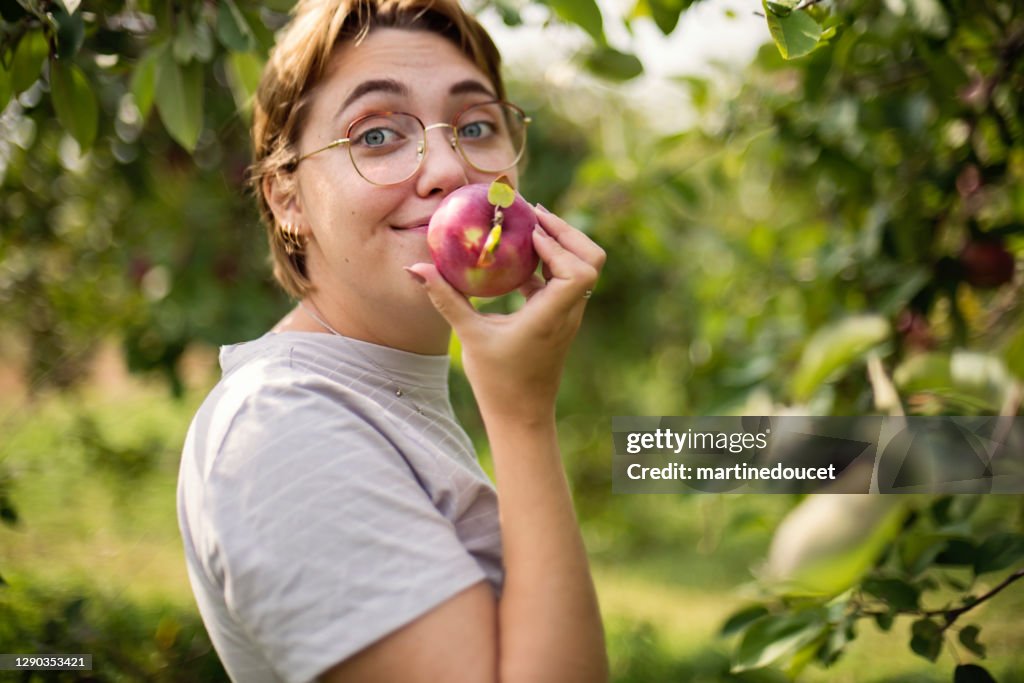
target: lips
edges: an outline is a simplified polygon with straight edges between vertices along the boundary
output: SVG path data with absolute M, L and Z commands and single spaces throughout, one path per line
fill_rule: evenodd
M 398 227 L 396 226 L 392 228 L 394 231 L 403 233 L 421 235 L 427 235 L 428 227 L 425 223 L 424 225 L 420 225 L 405 227 Z
M 404 225 L 393 225 L 392 228 L 396 230 L 405 231 L 426 232 L 430 220 L 430 216 L 425 216 L 427 217 L 418 218 L 403 224 Z

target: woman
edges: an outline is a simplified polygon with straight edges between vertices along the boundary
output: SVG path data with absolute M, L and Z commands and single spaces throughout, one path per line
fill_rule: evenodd
M 539 206 L 534 242 L 546 276 L 526 285 L 523 309 L 508 316 L 481 315 L 437 273 L 426 246 L 425 225 L 442 199 L 458 187 L 507 175 L 515 184 L 527 120 L 505 98 L 496 49 L 484 30 L 452 0 L 302 0 L 269 59 L 254 108 L 255 187 L 269 232 L 276 278 L 299 303 L 270 333 L 257 340 L 222 349 L 223 378 L 197 413 L 184 447 L 177 504 L 190 578 L 208 632 L 232 679 L 247 683 L 325 681 L 565 682 L 607 680 L 607 667 L 599 611 L 559 454 L 553 406 L 566 356 L 605 254 L 584 235 Z M 466 434 L 455 421 L 447 395 L 448 347 L 452 328 L 461 339 L 464 369 L 473 389 L 493 453 L 497 493 L 480 468 Z

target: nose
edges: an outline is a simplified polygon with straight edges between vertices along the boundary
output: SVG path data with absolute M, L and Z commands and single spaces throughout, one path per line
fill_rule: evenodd
M 457 149 L 451 124 L 438 123 L 426 127 L 426 148 L 423 152 L 425 156 L 422 161 L 416 180 L 416 193 L 423 197 L 435 194 L 446 195 L 452 191 L 468 183 L 468 165 Z M 432 139 L 430 133 L 436 129 Z

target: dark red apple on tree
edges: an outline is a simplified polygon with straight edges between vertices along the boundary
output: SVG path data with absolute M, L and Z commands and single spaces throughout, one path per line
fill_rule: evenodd
M 990 289 L 999 287 L 1011 281 L 1013 277 L 1015 266 L 1014 257 L 1006 248 L 1002 241 L 997 239 L 976 239 L 967 243 L 959 255 L 959 260 L 963 270 L 965 280 L 974 287 L 981 289 Z
M 456 289 L 469 296 L 494 297 L 513 291 L 528 281 L 538 265 L 539 258 L 533 247 L 532 234 L 537 223 L 533 208 L 513 189 L 506 178 L 502 176 L 489 185 L 485 183 L 466 185 L 454 191 L 443 200 L 431 218 L 427 238 L 433 261 L 444 278 Z

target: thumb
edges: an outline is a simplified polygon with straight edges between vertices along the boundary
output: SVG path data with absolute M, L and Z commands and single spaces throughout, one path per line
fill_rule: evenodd
M 404 269 L 426 290 L 431 302 L 435 308 L 449 323 L 456 330 L 468 321 L 470 316 L 475 314 L 475 310 L 465 296 L 453 288 L 444 278 L 437 269 L 435 265 L 430 263 L 417 263 Z

